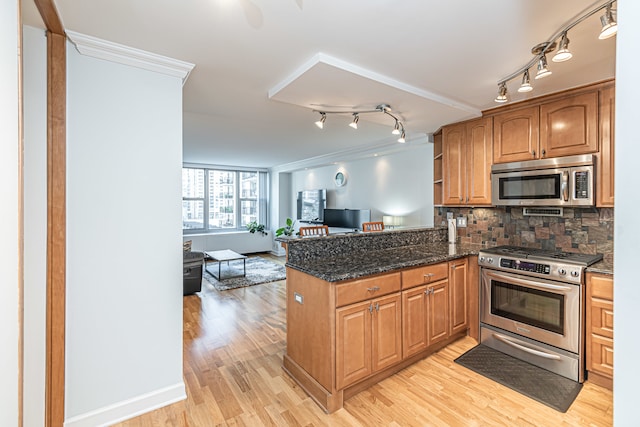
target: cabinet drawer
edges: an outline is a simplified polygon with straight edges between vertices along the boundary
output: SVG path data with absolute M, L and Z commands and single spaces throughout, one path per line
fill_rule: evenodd
M 390 293 L 399 291 L 401 287 L 401 277 L 399 272 L 391 274 L 373 277 L 336 285 L 336 307 L 340 307 L 349 304 L 384 295 Z
M 404 271 L 402 273 L 402 289 L 408 289 L 417 286 L 431 283 L 448 278 L 448 264 L 446 263 L 440 263 Z
M 596 298 L 605 299 L 613 302 L 613 281 L 612 277 L 594 274 L 589 277 L 588 284 L 589 287 L 588 292 L 589 296 Z

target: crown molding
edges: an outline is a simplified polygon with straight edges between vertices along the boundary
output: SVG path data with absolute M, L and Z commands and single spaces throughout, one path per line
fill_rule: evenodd
M 180 78 L 184 84 L 195 65 L 190 63 L 119 44 L 100 39 L 90 36 L 67 30 L 66 34 L 68 38 L 74 45 L 79 53 L 83 55 L 131 66 L 167 75 Z

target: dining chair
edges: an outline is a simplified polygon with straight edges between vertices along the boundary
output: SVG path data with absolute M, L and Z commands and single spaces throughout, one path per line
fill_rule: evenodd
M 299 232 L 300 237 L 312 236 L 325 236 L 329 234 L 329 228 L 325 224 L 320 226 L 316 226 L 300 227 Z
M 381 221 L 378 221 L 374 222 L 365 222 L 362 224 L 362 228 L 363 232 L 367 232 L 382 231 L 384 230 L 384 223 Z

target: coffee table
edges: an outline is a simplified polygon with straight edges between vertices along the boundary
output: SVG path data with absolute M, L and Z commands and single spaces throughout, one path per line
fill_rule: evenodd
M 215 278 L 220 281 L 221 280 L 221 263 L 226 261 L 228 265 L 230 261 L 240 260 L 240 258 L 243 262 L 243 272 L 242 277 L 246 276 L 246 258 L 248 257 L 243 255 L 227 249 L 228 250 L 210 251 L 205 251 L 205 270 Z M 218 262 L 218 277 L 211 271 L 207 267 L 207 261 L 211 261 Z M 240 277 L 240 275 L 236 275 L 227 277 L 227 278 L 234 277 Z

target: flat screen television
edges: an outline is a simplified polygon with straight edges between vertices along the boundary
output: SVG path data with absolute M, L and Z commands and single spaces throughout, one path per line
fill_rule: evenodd
M 303 222 L 307 222 L 322 223 L 324 218 L 324 210 L 326 206 L 326 189 L 319 189 L 317 190 L 309 190 L 299 191 L 297 197 L 297 220 Z
M 342 209 L 324 209 L 324 219 L 323 224 L 331 227 L 353 229 L 362 229 L 362 222 L 369 222 L 371 217 L 370 210 Z

